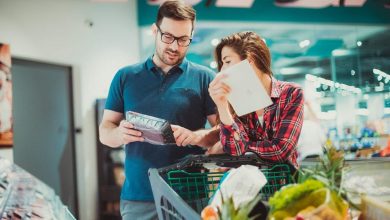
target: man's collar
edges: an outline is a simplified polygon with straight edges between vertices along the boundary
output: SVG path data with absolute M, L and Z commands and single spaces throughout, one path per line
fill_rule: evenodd
M 186 70 L 188 63 L 187 59 L 185 58 L 184 58 L 181 63 L 175 66 L 173 66 L 169 72 L 170 73 L 182 73 Z M 151 55 L 146 61 L 146 66 L 148 70 L 155 71 L 161 68 L 156 65 L 153 61 L 153 56 L 155 55 Z

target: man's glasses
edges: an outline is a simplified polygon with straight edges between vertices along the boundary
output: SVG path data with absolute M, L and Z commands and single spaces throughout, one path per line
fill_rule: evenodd
M 176 37 L 168 33 L 165 33 L 161 31 L 160 27 L 156 25 L 158 29 L 161 34 L 161 41 L 167 44 L 171 44 L 176 40 L 179 46 L 184 47 L 188 47 L 192 40 L 191 38 L 186 36 L 180 37 Z

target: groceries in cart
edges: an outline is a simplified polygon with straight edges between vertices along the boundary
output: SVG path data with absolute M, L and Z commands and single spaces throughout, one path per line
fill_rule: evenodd
M 201 215 L 202 219 L 213 219 L 212 210 L 216 210 L 221 215 L 229 216 L 233 219 L 245 219 L 249 217 L 253 217 L 253 219 L 265 219 L 264 217 L 267 216 L 267 210 L 264 208 L 259 211 L 259 205 L 265 207 L 261 202 L 260 190 L 262 189 L 267 182 L 267 180 L 265 176 L 258 167 L 250 165 L 243 165 L 232 169 L 223 176 L 221 180 L 218 188 L 215 193 L 211 198 L 208 205 L 202 211 Z M 253 209 L 257 208 L 257 212 Z M 263 218 L 259 217 L 263 215 Z
M 325 186 L 321 181 L 310 179 L 300 184 L 295 184 L 287 186 L 280 191 L 276 192 L 274 196 L 270 198 L 269 202 L 270 208 L 269 219 L 273 220 L 308 219 L 321 220 L 319 219 L 340 220 L 348 219 L 348 203 L 335 191 Z
M 192 155 L 185 158 L 176 164 L 158 169 L 149 169 L 149 175 L 159 219 L 201 219 L 202 210 L 204 215 L 211 217 L 213 213 L 219 215 L 218 207 L 211 206 L 213 196 L 219 187 L 223 187 L 224 183 L 228 185 L 231 180 L 237 186 L 227 186 L 230 190 L 234 188 L 239 190 L 230 193 L 235 196 L 240 191 L 244 196 L 236 201 L 231 197 L 225 198 L 222 195 L 221 202 L 221 210 L 226 210 L 221 213 L 228 216 L 239 216 L 231 219 L 246 219 L 241 216 L 258 216 L 250 219 L 266 219 L 268 210 L 262 201 L 267 201 L 271 195 L 285 185 L 292 183 L 292 179 L 290 166 L 285 164 L 280 164 L 274 165 L 266 164 L 255 154 L 236 156 L 226 155 Z M 231 177 L 226 173 L 226 169 L 215 169 L 216 167 L 233 168 Z M 241 173 L 242 168 L 246 169 L 247 175 L 242 176 Z M 234 208 L 235 202 L 239 206 L 238 209 Z M 248 174 L 253 171 L 255 174 Z M 222 179 L 225 174 L 225 180 Z
M 160 145 L 171 144 L 175 144 L 175 140 L 172 129 L 170 124 L 167 120 L 135 112 L 129 110 L 126 114 L 126 120 L 134 125 L 134 128 L 142 132 L 142 136 L 145 140 L 147 142 L 154 144 Z
M 210 200 L 210 205 L 217 207 L 221 207 L 222 203 L 222 198 L 233 198 L 234 206 L 236 209 L 243 203 L 253 200 L 267 182 L 267 180 L 263 173 L 256 166 L 248 165 L 243 165 L 236 169 L 232 169 L 224 175 L 214 196 Z
M 343 173 L 345 170 L 344 155 L 333 147 L 326 148 L 326 153 L 320 157 L 319 163 L 315 167 L 300 169 L 300 174 L 299 183 L 287 186 L 274 194 L 269 200 L 270 211 L 269 216 L 269 220 L 311 219 L 315 219 L 341 220 L 352 219 L 348 212 L 349 208 L 344 189 L 341 185 Z

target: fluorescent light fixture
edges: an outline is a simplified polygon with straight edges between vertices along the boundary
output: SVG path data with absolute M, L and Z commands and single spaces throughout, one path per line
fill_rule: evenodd
M 286 68 L 281 68 L 280 71 L 281 74 L 284 75 L 292 75 L 301 73 L 305 71 L 306 69 L 307 68 L 291 67 L 284 67 Z
M 344 49 L 336 49 L 332 51 L 332 56 L 345 56 L 354 54 L 352 51 Z
M 385 83 L 388 83 L 390 80 L 390 75 L 385 72 L 375 68 L 374 67 L 373 72 L 376 76 L 377 74 L 377 80 L 380 81 L 383 79 L 385 79 Z
M 373 70 L 374 75 L 375 74 L 389 76 L 390 76 L 390 75 L 385 72 L 375 68 Z
M 310 74 L 306 74 L 305 77 L 306 80 L 313 82 L 317 84 L 318 84 L 317 88 L 321 87 L 321 85 L 324 85 L 330 87 L 331 92 L 335 91 L 334 87 L 335 88 L 342 91 L 339 91 L 344 95 L 346 95 L 345 91 L 346 92 L 360 94 L 362 93 L 361 89 L 357 88 L 357 87 L 344 84 L 336 82 L 320 77 L 315 76 Z
M 215 4 L 218 7 L 226 7 L 243 8 L 251 8 L 253 4 L 254 0 L 239 0 L 241 1 L 233 0 L 217 0 Z

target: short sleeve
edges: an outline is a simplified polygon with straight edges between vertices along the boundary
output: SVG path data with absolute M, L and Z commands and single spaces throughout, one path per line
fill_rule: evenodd
M 123 91 L 123 82 L 122 77 L 123 79 L 123 73 L 122 71 L 118 71 L 114 77 L 111 83 L 108 96 L 106 101 L 105 108 L 106 109 L 111 110 L 117 112 L 123 113 L 124 111 Z
M 211 97 L 208 91 L 209 85 L 211 82 L 215 77 L 215 73 L 211 71 L 208 71 L 205 78 L 203 87 L 204 89 L 203 93 L 205 98 L 204 101 L 204 111 L 206 116 L 211 115 L 216 113 L 216 106 Z

